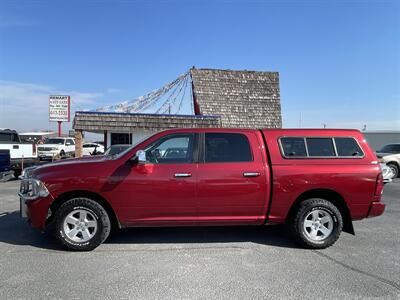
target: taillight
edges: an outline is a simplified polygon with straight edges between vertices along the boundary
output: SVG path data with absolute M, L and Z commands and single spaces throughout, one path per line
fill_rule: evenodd
M 381 196 L 383 192 L 384 186 L 383 178 L 382 173 L 378 173 L 380 174 L 377 176 L 375 192 L 375 196 Z
M 32 146 L 32 150 L 34 156 L 36 153 L 36 144 L 33 143 Z

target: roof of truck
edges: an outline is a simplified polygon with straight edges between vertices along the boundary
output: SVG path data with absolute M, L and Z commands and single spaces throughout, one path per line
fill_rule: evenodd
M 356 129 L 351 129 L 319 128 L 264 128 L 260 129 L 240 128 L 227 128 L 214 127 L 210 128 L 172 128 L 164 131 L 171 131 L 178 132 L 180 131 L 185 132 L 192 131 L 196 132 L 209 131 L 222 131 L 220 130 L 227 131 L 258 131 L 260 130 L 264 132 L 277 132 L 288 133 L 293 132 L 297 133 L 304 132 L 312 132 L 329 133 L 350 132 L 354 132 L 361 133 L 361 131 Z

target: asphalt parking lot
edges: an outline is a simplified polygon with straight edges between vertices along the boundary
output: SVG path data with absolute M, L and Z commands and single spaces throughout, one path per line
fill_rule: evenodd
M 388 204 L 385 214 L 381 217 L 355 222 L 356 237 L 344 233 L 336 244 L 329 249 L 316 251 L 300 249 L 292 242 L 284 226 L 262 227 L 180 228 L 141 228 L 124 230 L 113 235 L 95 251 L 82 253 L 63 251 L 52 236 L 30 228 L 19 216 L 19 207 L 17 193 L 19 181 L 0 183 L 0 298 L 5 299 L 27 298 L 34 299 L 52 298 L 99 299 L 116 298 L 145 299 L 204 299 L 329 298 L 360 299 L 371 298 L 400 299 L 400 180 L 385 186 L 384 201 Z

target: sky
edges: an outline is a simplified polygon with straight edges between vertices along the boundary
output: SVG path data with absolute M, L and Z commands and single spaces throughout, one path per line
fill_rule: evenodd
M 72 95 L 72 111 L 90 109 L 115 104 L 141 96 L 170 82 L 192 67 L 242 70 L 277 71 L 280 75 L 281 102 L 284 127 L 329 127 L 362 129 L 365 124 L 368 130 L 400 130 L 400 0 L 334 0 L 210 1 L 173 0 L 169 1 L 87 0 L 50 1 L 28 0 L 0 0 L 0 127 L 16 129 L 20 131 L 43 130 L 56 130 L 56 123 L 48 123 L 48 97 L 51 93 Z M 64 130 L 71 129 L 71 123 L 62 125 Z

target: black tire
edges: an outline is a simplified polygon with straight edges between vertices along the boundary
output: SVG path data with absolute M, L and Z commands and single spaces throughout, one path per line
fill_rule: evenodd
M 323 249 L 329 247 L 335 243 L 341 234 L 343 227 L 343 219 L 341 213 L 335 205 L 324 199 L 315 198 L 302 201 L 292 221 L 292 231 L 297 242 L 303 247 L 315 249 Z M 315 239 L 311 237 L 311 226 L 309 231 L 304 225 L 305 222 L 313 222 L 306 218 L 311 217 L 313 212 L 319 215 L 330 216 L 331 223 L 324 223 L 330 225 L 331 233 L 324 238 L 321 230 L 319 229 L 314 230 L 321 236 L 316 235 Z M 323 225 L 323 229 L 327 228 Z
M 106 211 L 99 203 L 87 198 L 74 198 L 66 202 L 56 211 L 55 218 L 55 233 L 57 238 L 59 239 L 63 246 L 70 250 L 85 251 L 93 250 L 106 240 L 110 233 L 111 229 L 111 223 L 108 215 Z M 91 220 L 96 222 L 97 229 L 93 235 L 89 240 L 81 242 L 71 239 L 64 230 L 64 222 L 69 214 L 76 211 L 85 211 L 91 216 Z M 77 234 L 76 236 L 77 240 L 79 237 Z
M 391 168 L 394 174 L 394 177 L 392 178 L 397 178 L 399 175 L 399 167 L 394 163 L 388 163 L 387 166 Z
M 21 175 L 22 171 L 21 169 L 16 169 L 18 170 L 14 170 L 14 177 L 17 178 Z
M 60 156 L 61 160 L 63 158 L 65 158 L 65 154 L 64 150 L 61 150 L 60 152 Z

